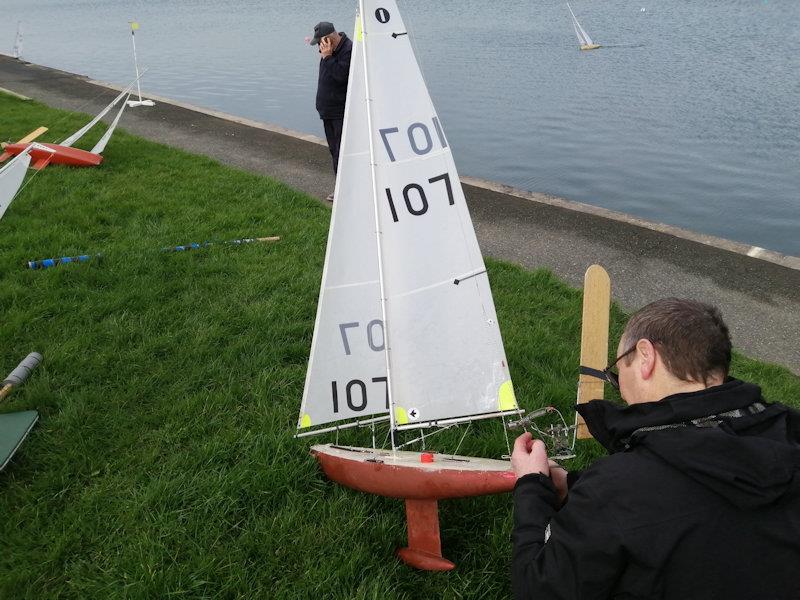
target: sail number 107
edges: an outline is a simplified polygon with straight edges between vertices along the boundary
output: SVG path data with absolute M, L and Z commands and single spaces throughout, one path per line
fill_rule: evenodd
M 343 394 L 347 407 L 350 411 L 357 412 L 361 412 L 367 409 L 368 402 L 367 385 L 363 380 L 357 379 L 353 379 L 344 385 Z M 333 412 L 335 414 L 340 413 L 340 390 L 338 381 L 332 381 L 331 385 Z M 387 376 L 370 378 L 372 383 L 384 384 L 384 389 L 383 400 L 385 405 L 385 409 L 389 410 L 389 398 Z
M 411 215 L 418 216 L 425 214 L 429 210 L 429 205 L 426 192 L 422 185 L 415 183 L 410 183 L 403 188 L 402 193 L 406 208 Z M 442 174 L 428 179 L 428 184 L 434 184 L 442 181 L 446 189 L 449 205 L 455 204 L 450 176 L 447 172 Z M 398 214 L 394 199 L 390 188 L 386 188 L 385 191 L 394 223 L 399 221 Z

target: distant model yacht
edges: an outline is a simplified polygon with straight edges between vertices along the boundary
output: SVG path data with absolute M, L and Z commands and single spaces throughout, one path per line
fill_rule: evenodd
M 592 50 L 602 47 L 598 44 L 595 44 L 590 37 L 582 27 L 576 17 L 568 2 L 567 6 L 570 12 L 574 29 L 579 42 L 579 46 L 580 50 Z

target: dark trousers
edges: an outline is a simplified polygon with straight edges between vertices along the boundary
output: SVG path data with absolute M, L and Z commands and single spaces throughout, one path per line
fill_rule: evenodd
M 329 148 L 332 157 L 334 173 L 338 173 L 339 152 L 343 128 L 343 119 L 323 119 L 324 130 Z

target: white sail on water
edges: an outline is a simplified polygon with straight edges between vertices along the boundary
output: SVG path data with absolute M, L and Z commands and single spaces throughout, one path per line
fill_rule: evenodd
M 14 44 L 12 51 L 12 57 L 16 59 L 21 58 L 22 54 L 23 37 L 22 26 L 21 22 L 18 22 L 18 26 Z
M 500 414 L 517 409 L 486 271 L 449 145 L 414 56 L 406 27 L 394 1 L 362 0 L 363 34 L 357 25 L 333 218 L 299 427 L 304 428 L 335 420 L 386 413 L 387 390 L 381 386 L 388 376 L 391 426 L 401 429 Z
M 593 41 L 582 27 L 578 21 L 574 13 L 571 8 L 568 2 L 567 6 L 570 12 L 573 24 L 574 29 L 580 45 L 583 46 L 590 46 L 595 45 Z

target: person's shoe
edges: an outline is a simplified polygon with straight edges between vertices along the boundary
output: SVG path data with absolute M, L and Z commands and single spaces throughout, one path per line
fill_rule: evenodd
M 334 193 L 330 193 L 326 198 L 326 201 L 332 203 L 333 203 L 334 199 Z

